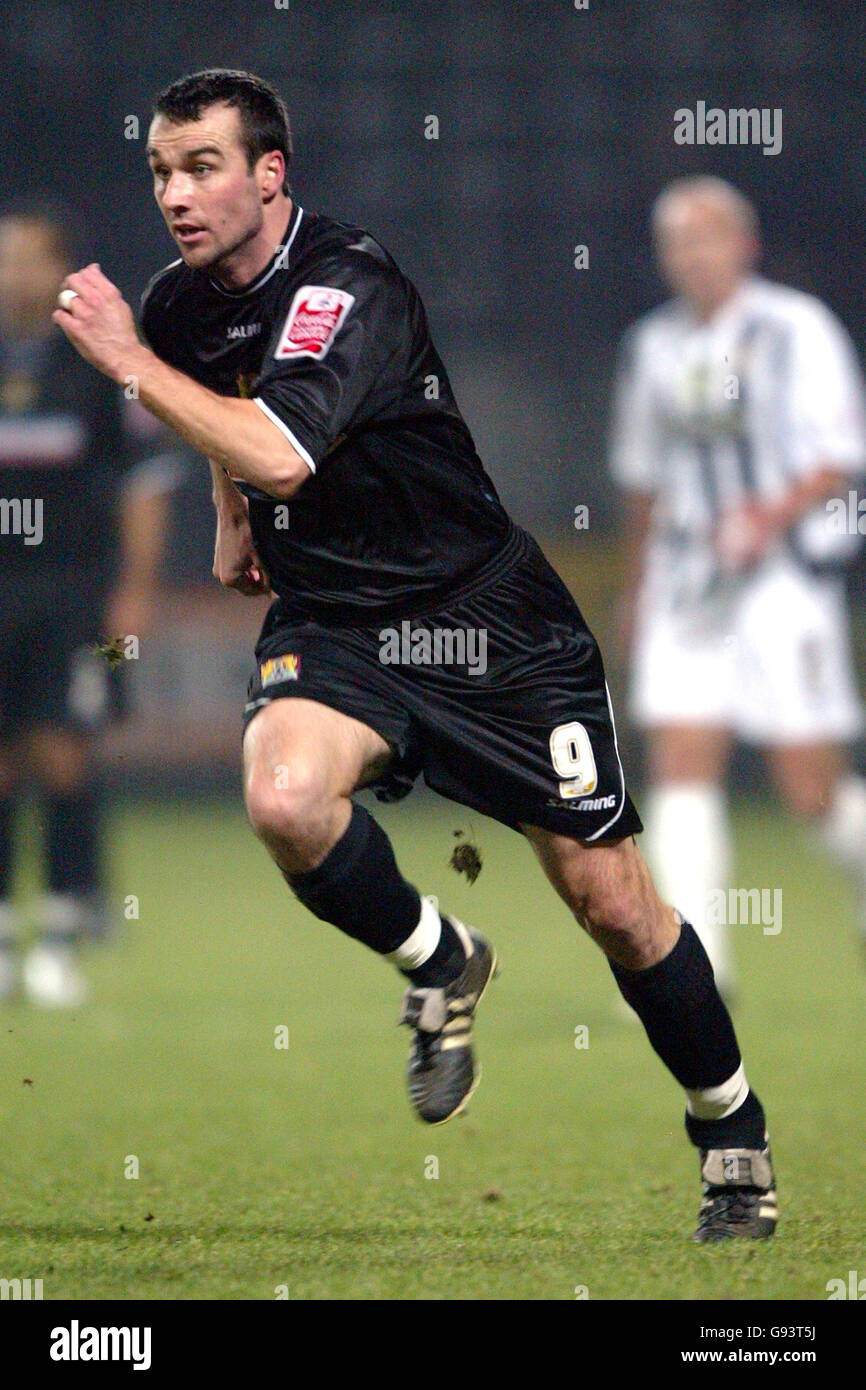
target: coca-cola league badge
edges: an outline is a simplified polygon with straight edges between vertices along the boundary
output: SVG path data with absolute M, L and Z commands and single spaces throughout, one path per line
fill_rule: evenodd
M 279 360 L 307 356 L 317 359 L 323 359 L 355 300 L 354 296 L 340 289 L 310 285 L 305 285 L 296 292 L 274 356 Z

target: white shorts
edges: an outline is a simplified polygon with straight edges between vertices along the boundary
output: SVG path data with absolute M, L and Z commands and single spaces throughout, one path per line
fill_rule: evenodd
M 724 726 L 746 741 L 768 746 L 826 741 L 845 742 L 859 735 L 864 717 L 853 672 L 844 586 L 837 578 L 815 577 L 786 556 L 766 562 L 758 572 L 729 590 L 723 600 L 702 603 L 686 617 L 673 613 L 665 603 L 653 601 L 653 583 L 646 584 L 641 599 L 633 658 L 630 705 L 633 721 L 642 728 L 677 723 Z

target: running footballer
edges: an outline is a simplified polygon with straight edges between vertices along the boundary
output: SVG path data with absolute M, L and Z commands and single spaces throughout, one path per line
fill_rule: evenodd
M 478 1079 L 470 1040 L 475 1009 L 496 969 L 494 948 L 402 878 L 386 834 L 352 794 L 371 785 L 383 801 L 404 797 L 419 774 L 439 793 L 498 820 L 527 837 L 556 890 L 606 955 L 623 996 L 638 1014 L 654 1049 L 686 1092 L 686 1132 L 701 1154 L 703 1196 L 696 1240 L 772 1236 L 777 1221 L 774 1182 L 763 1109 L 747 1082 L 734 1030 L 695 929 L 657 895 L 634 839 L 642 825 L 626 789 L 599 649 L 569 593 L 532 538 L 507 515 L 475 449 L 430 336 L 418 292 L 374 236 L 296 205 L 288 181 L 291 145 L 286 107 L 270 86 L 252 74 L 210 69 L 179 79 L 158 97 L 147 143 L 156 199 L 181 256 L 152 279 L 142 299 L 140 343 L 130 308 L 95 263 L 63 281 L 78 297 L 53 317 L 85 358 L 118 383 L 136 377 L 141 401 L 211 460 L 217 525 L 214 571 L 221 582 L 247 594 L 272 592 L 244 714 L 244 783 L 248 817 L 299 900 L 314 914 L 393 962 L 407 982 L 402 1017 L 413 1033 L 408 1072 L 411 1104 L 426 1123 L 442 1123 L 463 1109 Z M 421 653 L 450 633 L 450 660 L 394 659 L 394 631 Z M 461 634 L 485 634 L 482 646 L 453 640 Z

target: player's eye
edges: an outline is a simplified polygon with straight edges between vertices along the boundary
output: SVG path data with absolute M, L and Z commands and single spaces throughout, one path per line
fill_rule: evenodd
M 206 164 L 198 164 L 194 166 L 194 171 L 197 175 L 201 173 L 209 173 L 212 167 Z

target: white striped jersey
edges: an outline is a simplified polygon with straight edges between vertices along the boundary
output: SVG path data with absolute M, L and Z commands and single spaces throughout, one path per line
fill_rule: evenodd
M 684 554 L 705 548 L 716 522 L 725 511 L 748 499 L 772 500 L 815 470 L 831 464 L 852 473 L 852 484 L 866 466 L 866 404 L 860 367 L 850 337 L 833 313 L 817 297 L 750 275 L 711 322 L 701 323 L 683 301 L 671 300 L 640 319 L 624 336 L 617 379 L 611 447 L 611 470 L 616 481 L 626 489 L 655 494 L 655 538 Z M 803 553 L 813 562 L 842 557 L 852 549 L 852 539 L 831 526 L 823 503 L 795 529 Z

